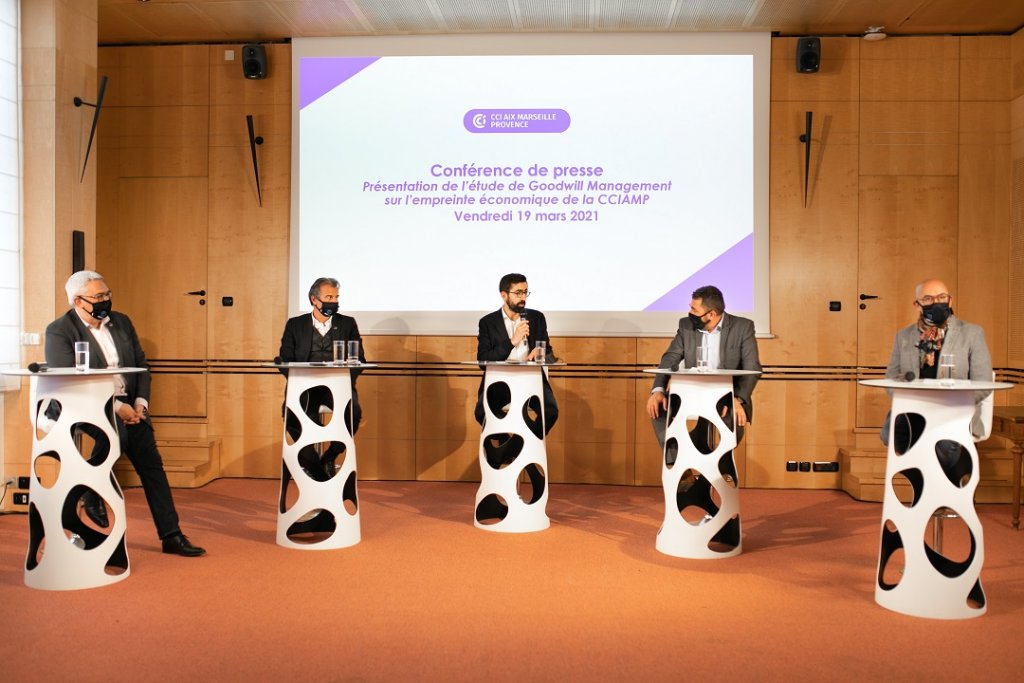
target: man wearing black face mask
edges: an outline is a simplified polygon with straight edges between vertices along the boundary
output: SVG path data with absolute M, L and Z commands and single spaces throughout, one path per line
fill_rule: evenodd
M 91 271 L 78 271 L 71 276 L 65 286 L 71 310 L 46 328 L 45 357 L 49 367 L 75 367 L 74 343 L 89 342 L 90 368 L 132 367 L 149 368 L 134 327 L 127 316 L 112 310 L 112 295 L 101 275 Z M 178 517 L 149 416 L 150 375 L 148 371 L 114 376 L 114 405 L 121 448 L 128 456 L 141 481 L 164 552 L 194 558 L 205 554 L 205 550 L 192 545 L 180 530 Z M 101 529 L 110 524 L 102 498 L 90 490 L 82 496 L 85 513 Z M 81 429 L 97 441 L 89 460 L 103 459 L 107 454 L 106 440 L 99 431 L 86 424 Z M 59 408 L 53 403 L 46 412 L 51 419 L 59 417 Z
M 983 329 L 976 325 L 962 321 L 953 315 L 952 298 L 944 282 L 937 279 L 928 279 L 917 285 L 913 305 L 919 315 L 917 321 L 897 332 L 886 372 L 887 378 L 903 380 L 933 379 L 937 377 L 940 355 L 951 354 L 955 363 L 954 379 L 992 381 L 992 364 Z M 983 433 L 980 411 L 976 409 L 971 431 L 976 435 Z M 884 444 L 888 444 L 891 418 L 887 415 L 880 435 Z M 975 401 L 978 406 L 989 392 L 976 392 Z M 905 423 L 899 422 L 897 428 L 906 427 Z M 897 439 L 902 440 L 903 436 L 897 431 Z
M 659 362 L 659 368 L 696 368 L 697 348 L 707 343 L 709 351 L 709 365 L 711 369 L 736 369 L 760 371 L 754 324 L 751 320 L 725 313 L 725 302 L 721 291 L 715 286 L 703 286 L 693 292 L 690 310 L 687 318 L 680 319 L 677 333 Z M 730 412 L 734 412 L 737 431 L 737 444 L 742 437 L 743 428 L 752 418 L 751 395 L 758 381 L 759 375 L 745 375 L 734 377 L 732 404 L 719 405 L 722 417 L 728 419 Z M 666 393 L 669 376 L 657 374 L 647 406 L 647 410 L 660 446 L 664 449 L 666 424 L 665 414 L 668 404 Z M 703 439 L 709 433 L 705 419 L 703 424 L 699 424 L 694 433 Z M 675 462 L 676 453 L 665 453 L 669 465 Z
M 317 279 L 309 289 L 308 298 L 313 309 L 311 313 L 297 316 L 287 320 L 281 342 L 279 356 L 282 362 L 333 362 L 333 341 L 360 341 L 360 362 L 366 363 L 359 330 L 354 318 L 339 313 L 339 283 L 336 279 L 323 277 Z M 335 475 L 340 446 L 333 445 L 320 457 L 311 445 L 299 453 L 299 463 L 314 480 L 325 481 Z M 315 422 L 320 422 L 320 409 L 344 410 L 345 406 L 334 407 L 332 394 L 324 388 L 309 391 L 305 412 Z M 352 417 L 346 410 L 344 418 L 352 435 L 358 430 L 362 414 L 355 385 L 360 370 L 354 368 L 351 372 L 352 382 Z M 293 439 L 301 432 L 297 418 L 286 416 L 286 428 Z

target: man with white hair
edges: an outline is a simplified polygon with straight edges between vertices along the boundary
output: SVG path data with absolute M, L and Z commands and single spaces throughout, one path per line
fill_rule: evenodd
M 149 416 L 150 375 L 146 359 L 135 330 L 128 316 L 111 310 L 112 294 L 101 275 L 92 271 L 77 271 L 65 283 L 70 310 L 46 328 L 45 355 L 49 367 L 73 367 L 75 363 L 74 344 L 83 341 L 89 344 L 91 368 L 139 367 L 147 371 L 114 376 L 114 410 L 118 418 L 117 425 L 122 450 L 127 454 L 141 481 L 164 553 L 195 557 L 205 554 L 205 549 L 193 545 L 181 531 L 178 517 Z M 95 492 L 89 491 L 82 498 L 87 516 L 102 529 L 109 525 L 104 502 Z M 93 457 L 104 457 L 98 454 L 94 448 Z

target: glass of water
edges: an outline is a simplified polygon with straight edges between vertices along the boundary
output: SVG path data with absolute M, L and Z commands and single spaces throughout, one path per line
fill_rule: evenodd
M 341 365 L 345 363 L 345 341 L 341 340 L 335 340 L 332 344 L 332 356 L 334 365 Z
M 534 362 L 542 364 L 546 363 L 546 359 L 547 341 L 537 341 L 535 346 L 536 352 L 534 358 Z
M 942 386 L 954 386 L 955 360 L 954 355 L 950 353 L 944 353 L 940 355 L 940 362 L 938 372 L 938 378 Z
M 75 370 L 78 372 L 84 372 L 88 371 L 90 362 L 89 353 L 89 343 L 84 341 L 74 343 L 75 365 Z
M 347 342 L 347 363 L 350 365 L 358 365 L 360 362 L 360 341 L 356 340 L 351 340 Z
M 703 339 L 701 344 L 697 347 L 697 368 L 698 372 L 706 372 L 710 371 L 709 360 L 709 347 L 706 339 Z

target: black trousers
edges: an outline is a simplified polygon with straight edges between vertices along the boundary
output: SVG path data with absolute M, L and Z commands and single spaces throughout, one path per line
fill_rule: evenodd
M 173 500 L 169 484 L 155 439 L 155 433 L 152 425 L 148 420 L 129 425 L 117 419 L 118 431 L 122 450 L 128 457 L 141 482 L 159 538 L 164 539 L 180 533 L 179 520 Z M 81 425 L 82 431 L 94 439 L 95 445 L 88 462 L 93 463 L 103 460 L 109 453 L 109 444 L 104 433 L 93 425 Z

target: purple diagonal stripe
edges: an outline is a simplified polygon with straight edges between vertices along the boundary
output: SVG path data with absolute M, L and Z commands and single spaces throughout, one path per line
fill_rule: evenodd
M 300 59 L 299 78 L 299 108 L 302 109 L 377 61 L 379 57 L 310 57 Z
M 648 311 L 689 311 L 692 292 L 701 286 L 708 285 L 715 285 L 722 291 L 728 310 L 749 312 L 754 310 L 753 291 L 753 232 L 649 305 L 643 310 Z

